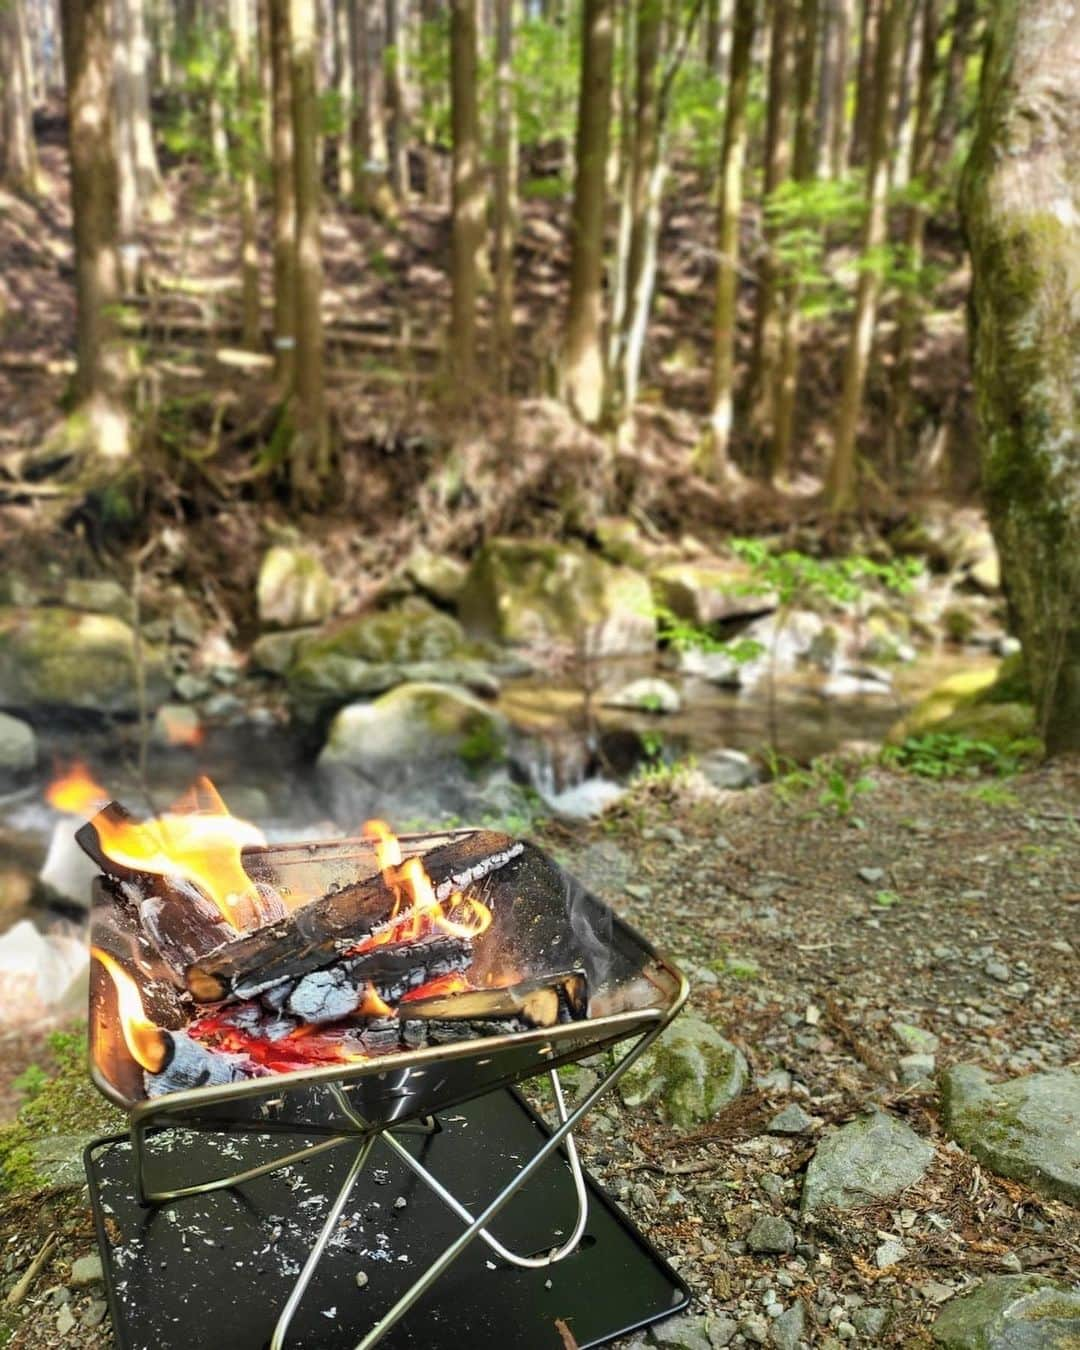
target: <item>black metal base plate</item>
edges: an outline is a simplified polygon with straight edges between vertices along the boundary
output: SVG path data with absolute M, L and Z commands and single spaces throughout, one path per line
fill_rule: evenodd
M 190 1197 L 158 1209 L 142 1209 L 133 1198 L 132 1150 L 127 1139 L 113 1139 L 89 1147 L 86 1162 L 117 1343 L 125 1350 L 265 1350 L 282 1307 L 356 1151 L 351 1143 L 231 1190 Z M 555 1266 L 533 1271 L 509 1267 L 478 1238 L 381 1344 L 389 1350 L 559 1350 L 567 1343 L 557 1324 L 562 1322 L 582 1349 L 607 1343 L 684 1307 L 690 1298 L 686 1286 L 591 1179 L 589 1220 L 580 1250 Z M 383 1145 L 377 1142 L 289 1331 L 289 1350 L 352 1350 L 363 1335 L 462 1230 L 462 1222 Z M 449 1112 L 438 1134 L 397 1136 L 476 1214 L 537 1150 L 547 1130 L 516 1094 L 501 1090 Z M 184 1131 L 167 1131 L 149 1139 L 152 1187 L 177 1187 L 244 1169 L 303 1145 L 299 1137 Z M 576 1207 L 566 1160 L 553 1157 L 493 1223 L 492 1232 L 513 1250 L 526 1254 L 546 1251 L 572 1228 Z

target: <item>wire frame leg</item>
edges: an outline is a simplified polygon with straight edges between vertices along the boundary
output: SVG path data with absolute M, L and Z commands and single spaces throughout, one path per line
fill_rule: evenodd
M 290 1323 L 305 1293 L 373 1146 L 376 1135 L 370 1134 L 361 1144 L 300 1274 L 278 1319 L 270 1344 L 270 1350 L 282 1350 Z
M 574 1128 L 665 1029 L 670 1019 L 665 1019 L 639 1040 L 573 1112 L 556 1129 L 511 1182 L 505 1187 L 396 1302 L 357 1345 L 354 1350 L 371 1350 L 409 1311 L 539 1169 L 571 1133 Z

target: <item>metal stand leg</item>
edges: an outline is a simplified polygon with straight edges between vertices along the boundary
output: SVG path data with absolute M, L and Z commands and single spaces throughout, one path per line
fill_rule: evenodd
M 301 1301 L 371 1150 L 376 1136 L 372 1133 L 360 1146 L 343 1183 L 278 1320 L 270 1344 L 270 1350 L 282 1350 L 287 1331 L 294 1314 Z

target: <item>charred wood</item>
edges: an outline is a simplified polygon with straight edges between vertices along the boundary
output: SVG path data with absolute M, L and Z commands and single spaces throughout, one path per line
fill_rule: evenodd
M 186 971 L 187 986 L 197 1002 L 214 1002 L 232 998 L 245 998 L 329 965 L 341 959 L 348 949 L 385 922 L 394 907 L 395 891 L 379 874 L 312 901 L 289 914 L 286 918 L 229 943 L 192 963 Z M 479 831 L 464 838 L 453 840 L 424 854 L 422 859 L 439 901 L 445 900 L 508 863 L 522 852 L 525 845 L 500 832 Z
M 165 1057 L 162 1068 L 156 1074 L 145 1070 L 144 1078 L 147 1095 L 151 1098 L 178 1091 L 214 1085 L 221 1085 L 248 1078 L 261 1076 L 264 1071 L 245 1056 L 225 1052 L 206 1046 L 182 1031 L 167 1032 L 163 1030 L 162 1035 Z

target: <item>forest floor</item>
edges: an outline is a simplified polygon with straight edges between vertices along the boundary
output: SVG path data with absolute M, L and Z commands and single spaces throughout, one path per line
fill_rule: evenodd
M 602 1107 L 580 1133 L 586 1163 L 690 1284 L 698 1313 L 743 1323 L 804 1299 L 809 1343 L 838 1345 L 859 1309 L 884 1309 L 887 1329 L 851 1343 L 890 1346 L 930 1345 L 928 1328 L 941 1305 L 978 1276 L 1020 1270 L 1075 1279 L 1080 1275 L 1080 1217 L 1075 1209 L 991 1174 L 944 1137 L 935 1085 L 901 1086 L 890 1023 L 910 1022 L 939 1037 L 937 1069 L 968 1060 L 1009 1076 L 1080 1059 L 1080 989 L 1076 981 L 1080 848 L 1075 805 L 1080 796 L 1080 764 L 1064 762 L 1010 779 L 931 781 L 875 769 L 844 815 L 822 783 L 777 784 L 730 795 L 707 790 L 689 773 L 648 781 L 593 827 L 553 829 L 542 842 L 685 969 L 692 985 L 691 1009 L 740 1046 L 752 1067 L 752 1086 L 727 1109 L 692 1133 L 667 1126 L 655 1108 Z M 16 1316 L 10 1350 L 104 1346 L 109 1342 L 100 1289 L 71 1288 L 70 1261 L 94 1247 L 89 1216 L 77 1191 L 0 1206 L 0 1291 L 10 1286 L 49 1231 L 60 1232 L 59 1245 Z M 873 1106 L 904 1120 L 934 1147 L 935 1158 L 922 1182 L 888 1203 L 802 1222 L 797 1211 L 803 1171 L 821 1132 Z M 748 1251 L 746 1232 L 763 1213 L 788 1219 L 799 1243 L 787 1256 Z M 794 1101 L 813 1119 L 801 1135 L 769 1134 L 770 1119 Z M 901 1238 L 907 1255 L 882 1270 L 873 1259 L 878 1246 Z
M 185 557 L 184 585 L 241 619 L 267 533 L 288 524 L 317 536 L 332 568 L 364 579 L 358 602 L 416 546 L 465 554 L 490 533 L 588 533 L 598 514 L 636 514 L 667 536 L 769 533 L 804 522 L 821 527 L 817 493 L 840 384 L 848 321 L 843 307 L 806 324 L 798 409 L 798 447 L 790 485 L 779 492 L 750 477 L 718 487 L 693 467 L 707 402 L 715 263 L 713 205 L 693 174 L 679 173 L 665 215 L 640 405 L 618 448 L 580 429 L 550 397 L 561 339 L 569 262 L 567 203 L 549 198 L 524 199 L 517 248 L 517 334 L 511 397 L 455 400 L 443 371 L 448 295 L 449 218 L 445 206 L 416 199 L 395 223 L 345 208 L 327 191 L 323 215 L 327 384 L 338 455 L 332 500 L 310 520 L 289 508 L 273 443 L 276 409 L 267 330 L 261 353 L 239 351 L 240 243 L 235 190 L 211 179 L 201 164 L 165 157 L 164 213 L 144 226 L 142 291 L 124 304 L 139 355 L 140 478 L 129 500 L 67 501 L 62 468 L 44 453 L 73 370 L 74 297 L 63 117 L 54 107 L 37 126 L 47 190 L 35 201 L 0 194 L 0 402 L 0 552 L 85 558 L 88 570 L 169 527 L 169 552 Z M 903 516 L 908 501 L 931 490 L 967 499 L 975 476 L 962 300 L 967 280 L 955 229 L 945 218 L 930 231 L 929 252 L 939 277 L 913 368 L 915 418 L 907 444 L 886 452 L 894 318 L 887 298 L 866 401 L 867 517 L 883 522 Z M 746 273 L 739 333 L 741 377 L 749 359 L 760 222 L 748 209 L 743 245 Z M 743 411 L 735 458 L 749 474 L 760 452 Z M 268 212 L 263 211 L 261 249 L 264 326 L 271 312 Z M 852 265 L 851 252 L 839 235 L 828 265 L 839 280 Z

